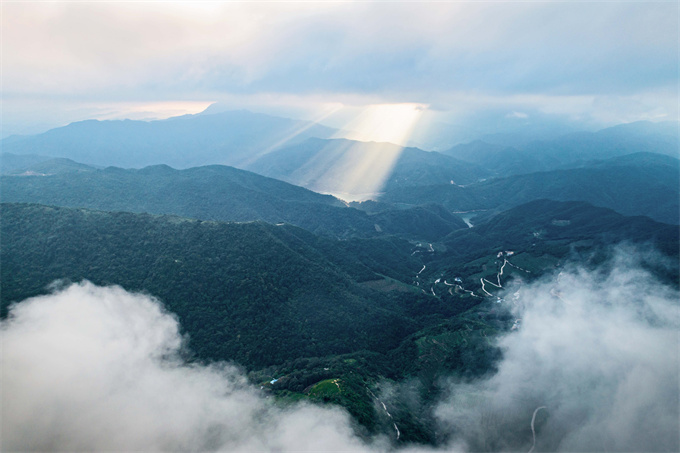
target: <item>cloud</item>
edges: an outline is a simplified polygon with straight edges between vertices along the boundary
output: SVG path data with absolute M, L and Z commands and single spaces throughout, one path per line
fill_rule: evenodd
M 444 430 L 452 432 L 472 450 L 530 449 L 534 444 L 530 424 L 536 408 L 545 407 L 536 413 L 536 451 L 679 451 L 679 396 L 678 329 L 680 325 L 677 291 L 663 287 L 621 251 L 610 271 L 589 272 L 582 269 L 571 269 L 561 272 L 558 277 L 521 288 L 523 304 L 513 311 L 522 324 L 519 329 L 501 338 L 499 344 L 505 353 L 497 374 L 485 381 L 471 384 L 449 384 L 450 396 L 436 411 Z
M 13 307 L 9 318 L 2 323 L 3 345 L 2 370 L 2 435 L 4 451 L 153 451 L 164 450 L 187 451 L 261 451 L 281 450 L 314 451 L 334 450 L 361 451 L 368 448 L 353 432 L 348 415 L 340 410 L 304 405 L 286 409 L 278 408 L 247 383 L 241 371 L 235 366 L 186 364 L 181 357 L 183 340 L 175 317 L 164 311 L 158 301 L 148 296 L 129 293 L 118 287 L 99 287 L 83 282 L 46 296 L 26 300 Z
M 668 102 L 668 90 L 677 98 L 678 34 L 678 6 L 676 2 L 638 3 L 607 2 L 570 4 L 566 2 L 486 3 L 304 3 L 276 2 L 259 3 L 119 2 L 94 2 L 37 4 L 17 1 L 3 6 L 3 88 L 5 100 L 10 99 L 8 117 L 21 102 L 30 99 L 110 103 L 115 102 L 220 101 L 238 96 L 274 95 L 324 98 L 323 102 L 337 102 L 348 96 L 365 97 L 364 104 L 407 102 L 444 105 L 453 110 L 472 97 L 474 109 L 484 107 L 486 99 L 504 103 L 509 96 L 531 96 L 542 99 L 541 109 L 560 108 L 565 98 L 590 99 L 577 110 L 580 115 L 589 115 L 594 97 L 652 100 L 638 115 L 664 115 L 677 118 L 677 103 Z M 526 109 L 526 105 L 508 105 L 508 109 Z
M 562 3 L 500 4 L 305 4 L 277 3 L 192 5 L 191 3 L 90 3 L 50 5 L 46 8 L 28 4 L 5 5 L 4 43 L 6 65 L 5 88 L 11 92 L 22 91 L 76 94 L 105 88 L 141 96 L 144 92 L 196 93 L 247 92 L 314 93 L 320 91 L 343 93 L 414 94 L 423 99 L 397 99 L 392 102 L 435 102 L 443 92 L 476 90 L 481 93 L 575 95 L 612 93 L 627 94 L 651 87 L 674 86 L 677 75 L 677 4 L 566 4 Z
M 15 304 L 2 324 L 2 435 L 4 451 L 168 451 L 384 451 L 392 448 L 384 437 L 368 441 L 356 434 L 349 416 L 343 410 L 306 404 L 281 407 L 247 382 L 242 371 L 234 365 L 186 363 L 177 319 L 151 296 L 126 292 L 119 287 L 97 287 L 85 281 Z M 450 451 L 576 451 L 678 451 L 679 384 L 678 377 L 678 291 L 661 286 L 630 257 L 621 256 L 601 270 L 564 269 L 559 276 L 521 287 L 521 303 L 512 310 L 522 326 L 499 337 L 498 343 L 504 353 L 496 374 L 480 382 L 445 382 L 446 394 L 433 411 L 444 440 L 439 449 Z M 381 399 L 398 399 L 417 413 L 425 410 L 417 396 L 417 384 L 411 383 L 382 387 Z M 437 451 L 434 447 L 409 446 L 406 451 Z

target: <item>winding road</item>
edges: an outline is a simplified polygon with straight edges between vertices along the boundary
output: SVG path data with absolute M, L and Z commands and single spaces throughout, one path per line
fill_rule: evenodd
M 370 389 L 366 388 L 366 389 L 372 397 L 382 405 L 383 409 L 386 414 L 390 419 L 392 422 L 396 432 L 396 440 L 399 440 L 400 436 L 400 431 L 398 427 L 394 421 L 392 416 L 388 410 L 384 402 L 379 399 Z
M 543 406 L 539 406 L 541 407 L 536 408 L 533 414 L 531 422 L 531 427 L 533 439 L 533 444 L 531 448 L 528 453 L 533 453 L 533 452 L 535 448 L 536 441 L 535 426 L 535 421 L 537 413 L 542 409 L 547 409 L 547 407 Z

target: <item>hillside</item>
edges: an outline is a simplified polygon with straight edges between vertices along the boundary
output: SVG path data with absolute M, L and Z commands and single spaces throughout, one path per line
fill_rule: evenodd
M 449 149 L 442 151 L 441 153 L 466 162 L 480 166 L 490 171 L 495 175 L 505 175 L 528 173 L 547 169 L 540 156 L 533 156 L 516 148 L 502 145 L 487 143 L 481 140 L 476 140 L 471 142 L 457 145 Z
M 626 241 L 633 243 L 648 243 L 669 256 L 677 256 L 680 243 L 680 232 L 676 226 L 657 222 L 645 216 L 624 216 L 610 209 L 597 207 L 584 202 L 561 202 L 549 200 L 537 200 L 510 209 L 495 216 L 486 222 L 467 230 L 452 233 L 443 241 L 459 254 L 474 254 L 485 249 L 499 249 L 527 248 L 540 242 L 551 241 L 562 241 L 575 242 L 583 240 L 597 241 L 601 244 L 613 244 Z
M 0 156 L 0 174 L 8 174 L 17 172 L 20 173 L 27 167 L 52 159 L 51 157 L 31 154 L 21 155 L 3 152 Z M 4 146 L 4 140 L 3 142 L 3 148 Z
M 5 153 L 1 156 L 3 162 L 1 168 L 1 174 L 6 175 L 21 175 L 25 176 L 32 175 L 44 176 L 57 174 L 87 172 L 96 170 L 96 168 L 85 164 L 79 163 L 67 158 L 55 158 L 43 156 L 27 155 L 24 156 Z
M 52 160 L 28 168 L 40 168 L 31 176 L 3 176 L 0 181 L 4 202 L 25 202 L 116 211 L 144 212 L 156 214 L 170 214 L 205 220 L 242 221 L 262 220 L 271 223 L 290 223 L 314 232 L 338 237 L 371 236 L 394 234 L 406 234 L 425 239 L 442 237 L 455 229 L 464 227 L 460 219 L 452 215 L 420 208 L 403 211 L 373 215 L 349 207 L 331 196 L 319 194 L 284 182 L 225 166 L 210 166 L 179 170 L 164 166 L 155 166 L 137 170 L 128 170 L 112 167 L 101 170 L 70 172 L 59 171 L 63 166 L 59 160 L 56 169 L 50 169 L 47 164 L 56 162 Z M 393 221 L 397 217 L 404 221 Z
M 607 207 L 625 215 L 645 215 L 657 221 L 677 224 L 680 220 L 680 205 L 678 195 L 680 184 L 680 161 L 672 157 L 645 153 L 640 153 L 591 163 L 588 167 L 534 173 L 490 180 L 465 187 L 458 187 L 450 185 L 436 185 L 389 191 L 381 197 L 381 201 L 416 205 L 427 202 L 441 204 L 453 211 L 487 210 L 493 213 L 534 200 L 545 198 L 558 201 L 584 201 L 600 207 Z
M 149 292 L 162 299 L 168 308 L 179 316 L 182 325 L 192 337 L 191 348 L 200 357 L 215 360 L 235 360 L 248 366 L 267 365 L 298 357 L 345 353 L 363 349 L 387 351 L 417 327 L 417 323 L 404 317 L 386 298 L 361 287 L 355 281 L 382 279 L 341 245 L 314 238 L 302 230 L 287 226 L 279 227 L 262 223 L 218 223 L 142 214 L 114 213 L 31 205 L 2 204 L 2 298 L 5 309 L 9 302 L 40 293 L 55 279 L 75 281 L 87 279 L 98 284 L 118 284 L 129 290 Z M 408 261 L 407 244 L 403 260 Z M 354 313 L 364 313 L 359 320 Z
M 427 288 L 438 296 L 450 293 L 461 296 L 467 294 L 472 297 L 498 299 L 512 295 L 516 298 L 522 285 L 534 281 L 547 274 L 571 270 L 569 266 L 577 263 L 581 267 L 594 269 L 613 259 L 619 251 L 622 256 L 632 254 L 659 280 L 672 287 L 678 287 L 678 258 L 680 254 L 680 231 L 677 226 L 656 222 L 644 216 L 627 217 L 609 209 L 596 207 L 584 202 L 561 202 L 549 200 L 537 200 L 507 210 L 472 228 L 454 232 L 434 245 L 434 252 L 421 254 L 425 267 L 415 279 L 419 286 Z

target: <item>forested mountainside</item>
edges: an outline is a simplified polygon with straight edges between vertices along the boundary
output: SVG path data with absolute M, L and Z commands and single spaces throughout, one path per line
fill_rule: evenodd
M 680 203 L 677 190 L 680 185 L 680 161 L 672 157 L 649 153 L 639 153 L 591 163 L 586 167 L 533 173 L 489 180 L 463 187 L 448 184 L 395 189 L 387 192 L 381 197 L 381 201 L 394 203 L 419 204 L 424 202 L 439 203 L 453 211 L 486 211 L 496 212 L 534 200 L 546 198 L 558 201 L 584 201 L 597 206 L 609 208 L 625 215 L 645 215 L 658 221 L 677 224 L 680 218 Z
M 117 284 L 128 290 L 147 292 L 162 300 L 168 310 L 177 315 L 195 358 L 204 361 L 226 360 L 238 362 L 257 375 L 286 372 L 290 376 L 278 385 L 278 390 L 301 392 L 308 386 L 339 374 L 350 383 L 349 393 L 336 397 L 366 426 L 375 428 L 376 416 L 365 388 L 379 376 L 403 377 L 426 366 L 416 358 L 415 342 L 421 330 L 441 325 L 439 331 L 460 325 L 452 319 L 479 303 L 478 299 L 450 294 L 441 299 L 428 296 L 410 282 L 422 265 L 411 243 L 394 238 L 339 241 L 322 238 L 290 225 L 275 226 L 261 222 L 233 223 L 211 222 L 163 216 L 8 203 L 2 205 L 2 306 L 5 311 L 9 303 L 46 292 L 55 280 L 65 284 L 86 279 L 98 285 Z M 461 350 L 457 360 L 447 362 L 446 367 L 474 374 L 486 372 L 496 354 L 484 341 L 479 346 L 482 356 Z M 406 437 L 421 438 L 427 430 L 418 426 Z M 501 328 L 497 321 L 479 324 L 475 329 Z M 477 332 L 469 340 L 479 342 L 483 338 Z
M 660 250 L 672 263 L 650 262 L 650 271 L 677 287 L 678 227 L 661 224 L 644 217 L 628 217 L 583 203 L 563 203 L 541 199 L 512 209 L 474 227 L 450 233 L 445 239 L 430 244 L 390 237 L 339 240 L 318 236 L 297 227 L 259 222 L 229 223 L 164 216 L 11 203 L 2 203 L 2 306 L 6 313 L 9 303 L 49 291 L 49 287 L 87 280 L 99 285 L 117 284 L 128 290 L 153 294 L 179 319 L 194 361 L 230 360 L 247 368 L 251 379 L 284 400 L 308 399 L 344 405 L 368 431 L 385 430 L 384 414 L 375 408 L 373 390 L 383 380 L 416 380 L 426 393 L 425 404 L 438 396 L 437 381 L 443 374 L 470 378 L 491 372 L 501 356 L 492 338 L 517 324 L 499 305 L 505 293 L 560 269 L 568 262 L 598 264 L 618 244 L 635 244 Z M 409 409 L 407 396 L 393 398 L 393 422 L 398 423 L 402 441 L 437 442 L 437 434 L 425 408 Z
M 390 234 L 404 234 L 423 239 L 437 239 L 456 229 L 467 227 L 458 217 L 441 209 L 422 207 L 394 212 L 383 212 L 373 215 L 351 208 L 332 196 L 319 194 L 297 186 L 231 167 L 217 165 L 178 170 L 162 165 L 133 170 L 110 167 L 102 170 L 91 168 L 86 171 L 60 171 L 63 167 L 61 160 L 53 171 L 54 160 L 28 167 L 29 174 L 3 176 L 0 181 L 4 202 L 25 202 L 116 211 L 145 212 L 157 214 L 171 214 L 205 220 L 242 221 L 262 220 L 272 223 L 290 223 L 314 232 L 338 237 L 371 236 Z

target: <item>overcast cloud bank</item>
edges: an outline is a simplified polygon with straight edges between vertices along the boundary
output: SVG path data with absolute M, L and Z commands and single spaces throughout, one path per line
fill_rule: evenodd
M 41 132 L 47 127 L 90 118 L 156 118 L 201 110 L 197 106 L 217 101 L 238 108 L 312 119 L 334 102 L 361 108 L 375 103 L 420 103 L 429 105 L 438 121 L 474 128 L 518 111 L 527 116 L 510 118 L 519 123 L 537 123 L 537 115 L 549 115 L 584 126 L 602 127 L 628 121 L 678 119 L 678 2 L 374 2 L 113 2 L 52 2 L 49 6 L 33 2 L 6 2 L 3 6 L 3 135 Z M 339 128 L 346 124 L 339 118 L 327 118 L 328 125 Z M 470 115 L 482 115 L 483 120 L 469 122 Z

